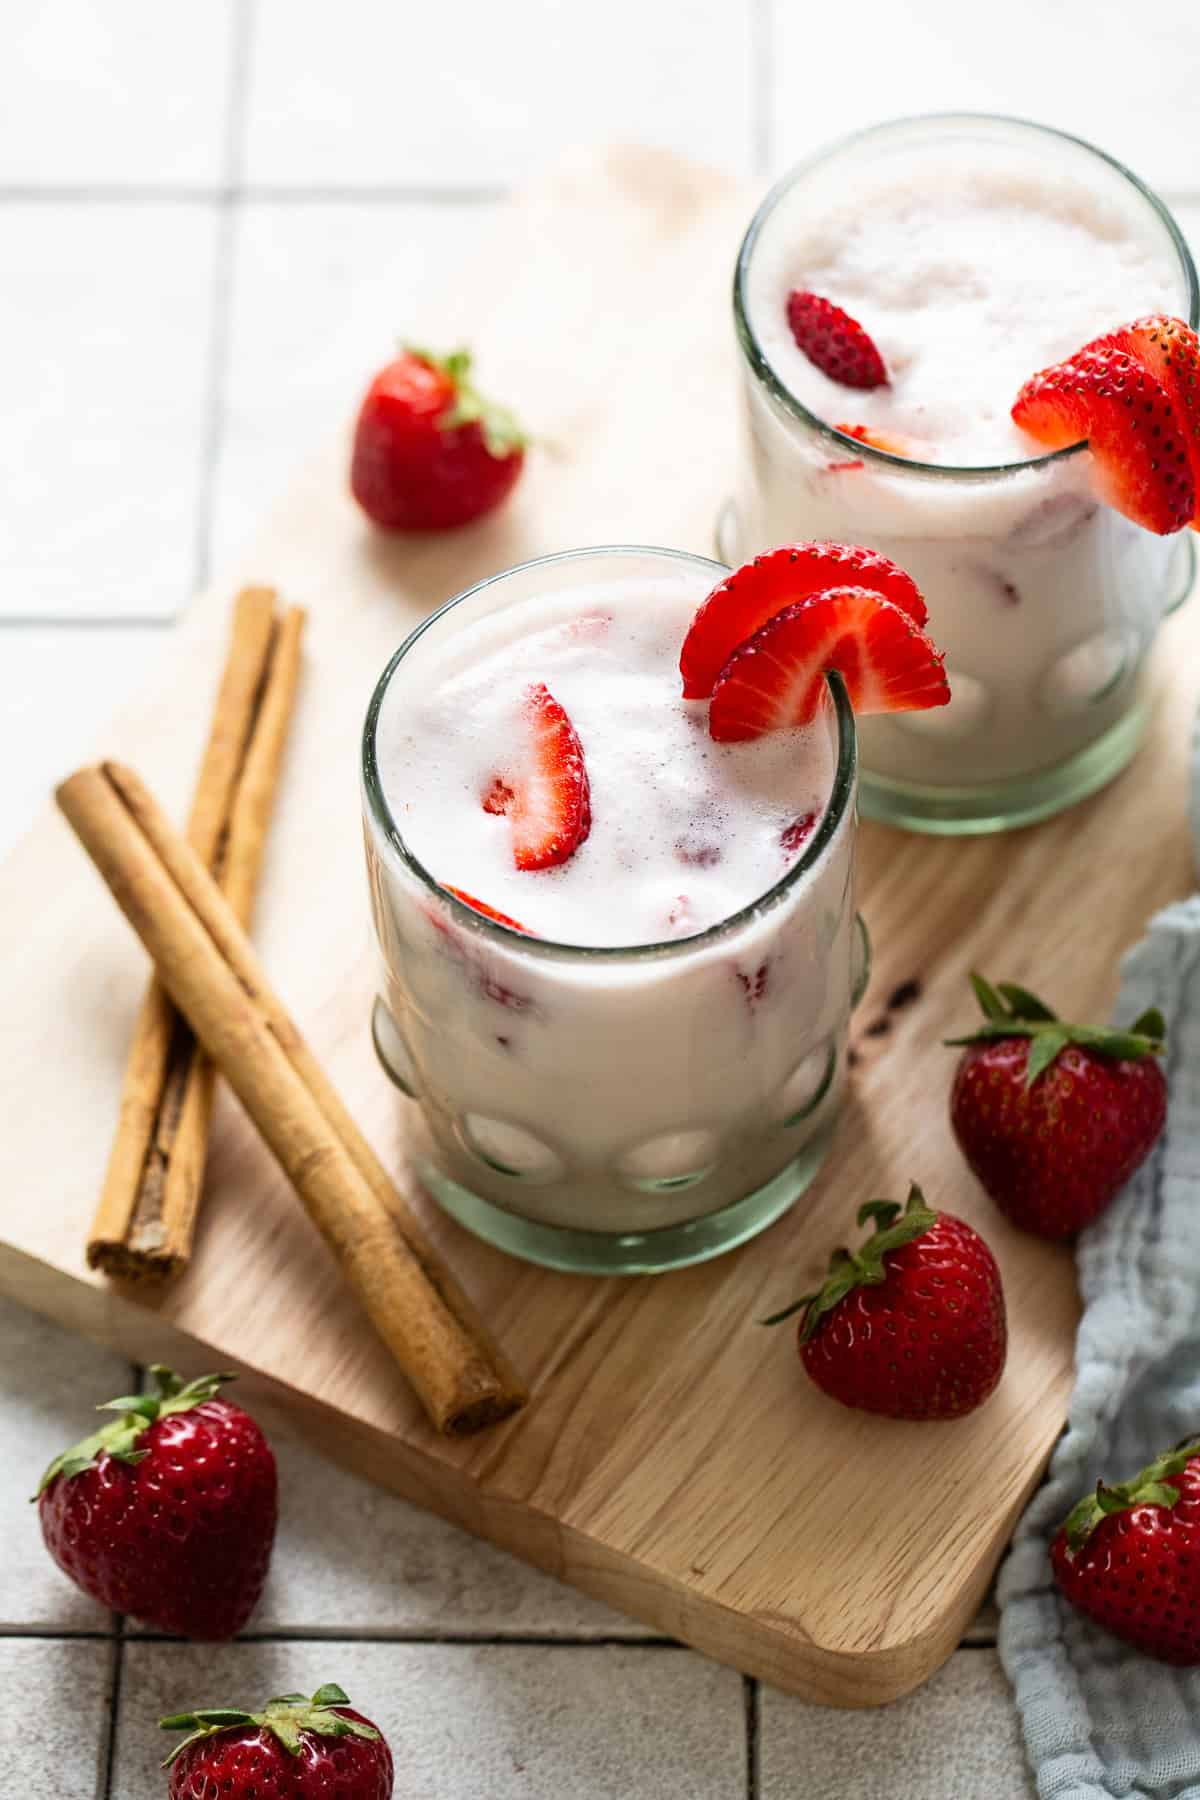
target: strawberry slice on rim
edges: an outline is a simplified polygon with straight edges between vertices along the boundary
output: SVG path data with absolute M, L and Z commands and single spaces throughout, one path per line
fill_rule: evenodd
M 736 742 L 811 722 L 821 704 L 827 672 L 837 669 L 843 677 L 855 714 L 921 710 L 946 704 L 951 699 L 940 653 L 907 613 L 869 588 L 846 586 L 833 588 L 779 612 L 730 655 L 716 682 L 709 711 L 709 734 L 717 742 Z
M 506 815 L 510 820 L 514 860 L 519 870 L 534 871 L 564 864 L 587 838 L 591 825 L 590 793 L 582 745 L 566 711 L 541 682 L 530 686 L 525 696 L 524 716 L 529 732 L 528 753 L 520 770 L 496 776 L 480 801 L 486 811 Z
M 1167 391 L 1139 358 L 1103 339 L 1074 357 L 1035 374 L 1023 386 L 1010 412 L 1015 423 L 1049 451 L 1086 441 L 1091 450 L 1096 488 L 1105 502 L 1151 532 L 1164 536 L 1188 526 L 1196 512 L 1197 486 L 1182 418 Z
M 793 290 L 787 301 L 788 324 L 797 347 L 819 370 L 841 385 L 862 390 L 869 390 L 888 385 L 886 366 L 875 344 L 861 324 L 843 309 L 827 298 L 806 290 Z
M 1087 346 L 1088 350 L 1116 348 L 1132 356 L 1163 389 L 1175 408 L 1183 433 L 1193 478 L 1200 503 L 1200 337 L 1189 325 L 1174 316 L 1150 314 Z M 1193 529 L 1200 530 L 1200 504 L 1190 522 Z
M 925 624 L 929 612 L 912 578 L 889 559 L 866 547 L 807 541 L 766 552 L 728 575 L 701 604 L 685 637 L 680 659 L 684 698 L 708 698 L 730 655 L 777 613 L 825 590 L 846 585 L 869 589 L 904 612 L 919 627 Z
M 466 891 L 452 884 L 444 883 L 445 889 L 470 909 L 491 920 L 521 934 L 533 936 L 537 935 L 507 914 L 478 899 Z

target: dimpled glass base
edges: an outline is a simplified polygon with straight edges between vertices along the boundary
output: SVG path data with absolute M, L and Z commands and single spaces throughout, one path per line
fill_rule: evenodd
M 593 1232 L 542 1224 L 509 1212 L 458 1184 L 427 1158 L 418 1160 L 417 1171 L 432 1197 L 466 1229 L 509 1254 L 560 1271 L 590 1275 L 626 1275 L 658 1273 L 712 1259 L 749 1240 L 779 1219 L 810 1186 L 826 1155 L 832 1133 L 832 1122 L 807 1142 L 799 1155 L 761 1188 L 712 1214 L 642 1234 Z
M 894 782 L 864 769 L 860 775 L 860 809 L 862 816 L 915 832 L 947 836 L 982 835 L 1023 827 L 1045 820 L 1077 804 L 1112 781 L 1130 761 L 1139 746 L 1150 712 L 1150 703 L 1144 701 L 1134 707 L 1097 740 L 1066 761 L 1036 775 L 1026 775 L 1011 781 L 962 788 Z

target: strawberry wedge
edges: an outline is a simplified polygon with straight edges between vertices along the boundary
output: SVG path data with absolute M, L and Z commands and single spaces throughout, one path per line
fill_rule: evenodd
M 918 710 L 945 705 L 951 699 L 940 653 L 904 610 L 866 587 L 846 586 L 831 589 L 780 611 L 731 654 L 716 680 L 709 711 L 709 734 L 717 742 L 738 742 L 810 722 L 821 704 L 827 672 L 840 672 L 856 715 Z
M 450 884 L 443 884 L 448 892 L 469 908 L 486 918 L 524 935 L 536 935 L 512 917 L 481 901 L 466 891 Z
M 513 857 L 518 870 L 536 871 L 564 864 L 587 838 L 591 826 L 590 793 L 582 746 L 566 711 L 542 683 L 531 685 L 524 698 L 523 715 L 528 731 L 527 748 L 519 769 L 496 776 L 481 799 L 484 810 L 508 816 L 511 826 Z
M 1116 348 L 1132 356 L 1163 389 L 1175 409 L 1182 430 L 1199 504 L 1190 521 L 1192 528 L 1200 531 L 1200 339 L 1195 331 L 1182 320 L 1166 315 L 1149 315 L 1086 347 L 1090 350 Z
M 1096 486 L 1103 501 L 1149 531 L 1166 536 L 1190 524 L 1197 511 L 1197 483 L 1183 419 L 1167 390 L 1145 364 L 1143 357 L 1114 346 L 1112 337 L 1034 375 L 1023 386 L 1012 408 L 1013 421 L 1048 451 L 1086 441 L 1091 452 Z
M 793 290 L 787 301 L 788 324 L 797 347 L 817 368 L 840 385 L 868 391 L 889 384 L 886 366 L 874 342 L 859 322 L 829 299 L 806 290 Z
M 707 698 L 733 652 L 778 613 L 828 589 L 850 585 L 873 592 L 905 613 L 917 628 L 926 624 L 926 604 L 912 579 L 889 559 L 867 548 L 828 542 L 802 542 L 763 554 L 726 577 L 699 607 L 684 642 L 679 662 L 685 699 Z

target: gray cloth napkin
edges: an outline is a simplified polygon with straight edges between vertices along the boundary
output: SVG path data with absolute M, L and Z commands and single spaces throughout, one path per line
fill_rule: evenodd
M 1048 1545 L 1074 1501 L 1098 1479 L 1125 1480 L 1168 1446 L 1200 1430 L 1200 898 L 1199 894 L 1156 915 L 1144 940 L 1125 958 L 1116 1020 L 1128 1021 L 1155 1005 L 1167 1020 L 1169 1120 L 1158 1146 L 1113 1206 L 1079 1241 L 1078 1266 L 1084 1309 L 1077 1344 L 1077 1377 L 1067 1429 L 1053 1455 L 1048 1476 L 1021 1523 L 999 1582 L 1001 1658 L 1012 1681 L 1040 1800 L 1200 1800 L 1200 1671 L 1176 1670 L 1142 1656 L 1084 1619 L 1058 1598 L 1048 1563 Z M 1193 842 L 1200 826 L 1200 800 L 1193 796 Z

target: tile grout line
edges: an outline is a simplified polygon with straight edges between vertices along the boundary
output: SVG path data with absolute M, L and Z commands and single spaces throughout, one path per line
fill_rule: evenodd
M 101 1733 L 98 1749 L 96 1794 L 97 1800 L 111 1800 L 115 1762 L 117 1727 L 123 1672 L 123 1644 L 119 1631 L 121 1620 L 116 1621 L 118 1634 L 111 1641 L 108 1672 L 107 1715 Z
M 110 1654 L 110 1684 L 107 1723 L 101 1739 L 96 1800 L 114 1800 L 113 1780 L 115 1772 L 124 1666 L 125 1633 L 126 1621 L 123 1615 L 112 1615 L 114 1632 Z M 129 1392 L 141 1393 L 144 1381 L 144 1369 L 139 1365 L 130 1363 L 131 1384 Z
M 746 1800 L 760 1800 L 760 1690 L 757 1678 L 743 1675 L 742 1681 L 745 1718 L 746 1752 Z
M 750 0 L 748 22 L 751 44 L 751 115 L 752 157 L 755 174 L 767 177 L 772 172 L 774 153 L 773 52 L 774 28 L 773 0 Z
M 204 425 L 201 440 L 201 466 L 196 502 L 190 593 L 206 585 L 211 561 L 219 463 L 226 418 L 232 323 L 232 308 L 238 245 L 237 218 L 241 197 L 255 14 L 254 0 L 245 0 L 235 13 L 230 69 L 224 149 L 224 182 L 215 197 L 218 215 L 212 286 L 208 356 L 209 368 Z
M 331 1626 L 242 1632 L 233 1642 L 240 1645 L 311 1644 L 324 1643 L 367 1646 L 560 1648 L 577 1649 L 633 1648 L 661 1651 L 684 1651 L 689 1647 L 675 1639 L 611 1633 L 590 1638 L 550 1633 L 420 1632 L 370 1632 L 348 1627 Z M 190 1639 L 147 1632 L 126 1636 L 126 1643 L 152 1646 L 187 1644 Z
M 506 184 L 470 183 L 443 186 L 436 183 L 336 183 L 293 186 L 228 179 L 211 185 L 133 184 L 6 186 L 0 182 L 0 205 L 74 206 L 79 205 L 227 205 L 235 201 L 257 204 L 435 204 L 468 205 L 497 202 L 508 197 L 512 190 Z

